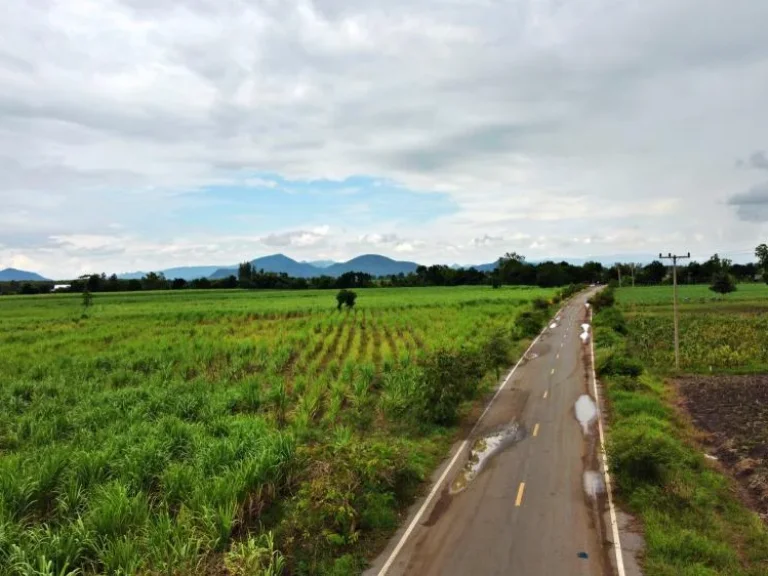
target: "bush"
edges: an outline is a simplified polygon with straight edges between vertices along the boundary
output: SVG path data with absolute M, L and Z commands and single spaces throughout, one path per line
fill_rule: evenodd
M 477 353 L 466 350 L 455 351 L 451 350 L 438 350 L 423 363 L 423 383 L 417 390 L 417 403 L 422 420 L 439 425 L 452 425 L 456 421 L 460 404 L 474 396 L 484 372 L 483 362 Z
M 532 338 L 536 337 L 539 333 L 547 320 L 547 315 L 541 310 L 526 310 L 519 313 L 515 320 L 515 326 L 519 337 Z
M 609 287 L 599 291 L 588 300 L 596 313 L 604 308 L 608 308 L 613 306 L 615 302 L 615 296 L 613 287 Z
M 639 377 L 643 372 L 643 365 L 638 361 L 632 358 L 627 357 L 622 353 L 613 353 L 607 355 L 597 366 L 597 371 L 600 376 L 620 376 Z
M 622 313 L 616 307 L 609 307 L 602 310 L 600 314 L 595 317 L 594 322 L 595 326 L 609 328 L 615 332 L 622 335 L 626 335 L 628 331 L 627 325 Z
M 613 430 L 608 448 L 609 460 L 620 489 L 628 492 L 642 484 L 660 486 L 669 470 L 684 459 L 685 451 L 679 442 L 657 428 L 639 425 L 630 426 L 618 424 Z
M 356 301 L 357 295 L 354 291 L 343 289 L 338 292 L 336 296 L 337 306 L 337 310 L 341 310 L 342 306 L 346 305 L 350 309 L 354 307 Z
M 542 297 L 537 297 L 532 300 L 533 309 L 538 310 L 549 310 L 550 302 L 546 299 Z

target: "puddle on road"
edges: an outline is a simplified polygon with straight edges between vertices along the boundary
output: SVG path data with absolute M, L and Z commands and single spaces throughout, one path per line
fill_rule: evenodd
M 552 322 L 549 327 L 551 329 L 556 329 L 558 325 L 556 322 Z
M 605 491 L 605 487 L 602 475 L 598 472 L 592 470 L 584 471 L 583 478 L 584 489 L 587 496 L 593 499 L 597 498 L 601 494 Z
M 449 495 L 454 495 L 463 491 L 485 467 L 492 458 L 507 448 L 523 439 L 525 435 L 524 427 L 514 422 L 505 427 L 475 440 L 471 447 L 467 463 L 451 484 L 449 490 Z
M 596 406 L 592 398 L 588 395 L 585 394 L 580 396 L 575 405 L 575 410 L 576 418 L 582 426 L 583 432 L 585 435 L 589 434 L 589 430 L 590 424 L 597 418 L 597 411 Z
M 533 360 L 539 357 L 539 354 L 538 354 L 534 352 L 529 352 L 524 356 L 525 360 L 529 360 L 527 361 Z
M 588 332 L 590 328 L 590 324 L 584 323 L 580 325 L 583 332 Z
M 580 338 L 584 344 L 588 343 L 590 336 L 588 332 L 584 332 L 580 334 Z

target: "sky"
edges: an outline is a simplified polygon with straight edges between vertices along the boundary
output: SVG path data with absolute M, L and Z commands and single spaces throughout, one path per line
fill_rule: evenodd
M 744 259 L 768 234 L 768 2 L 761 0 L 96 0 L 4 1 L 0 13 L 0 268 L 15 267 L 58 278 L 93 272 L 120 272 L 188 265 L 226 265 L 278 252 L 300 260 L 344 260 L 365 252 L 424 263 L 484 263 L 513 250 L 531 259 L 676 252 L 706 257 L 715 251 Z

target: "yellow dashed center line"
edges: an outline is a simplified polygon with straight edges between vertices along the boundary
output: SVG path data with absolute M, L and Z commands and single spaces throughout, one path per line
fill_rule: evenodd
M 556 358 L 557 359 L 559 359 L 560 355 L 561 354 L 557 353 Z
M 516 507 L 520 507 L 522 502 L 525 487 L 525 483 L 521 481 L 518 491 L 516 499 L 515 504 Z
M 534 427 L 533 433 L 533 437 L 535 437 L 538 435 L 539 427 L 539 423 L 536 423 Z
M 545 400 L 548 396 L 548 391 L 545 391 L 543 395 L 543 397 Z

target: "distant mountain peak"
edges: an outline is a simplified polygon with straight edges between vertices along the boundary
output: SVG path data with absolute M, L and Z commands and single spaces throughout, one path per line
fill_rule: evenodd
M 0 271 L 0 281 L 47 281 L 48 279 L 34 272 L 26 271 L 13 268 L 7 268 Z

